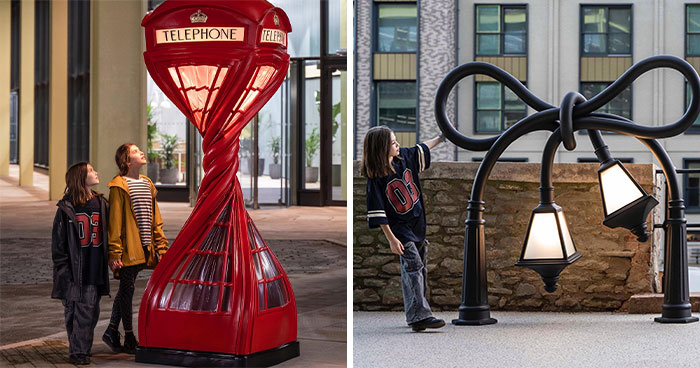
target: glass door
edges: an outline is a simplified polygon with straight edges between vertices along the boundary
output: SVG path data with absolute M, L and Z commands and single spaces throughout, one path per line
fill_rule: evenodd
M 347 195 L 347 154 L 346 139 L 347 129 L 345 97 L 347 82 L 347 72 L 344 60 L 332 60 L 324 65 L 324 85 L 322 89 L 324 97 L 319 102 L 323 104 L 321 110 L 324 126 L 321 151 L 323 156 L 328 158 L 323 162 L 325 175 L 323 182 L 323 205 L 346 205 Z

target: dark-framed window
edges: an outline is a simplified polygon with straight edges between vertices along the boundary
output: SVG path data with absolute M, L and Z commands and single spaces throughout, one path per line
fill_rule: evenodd
M 529 158 L 509 158 L 507 157 L 505 158 L 502 157 L 497 159 L 497 162 L 503 162 L 520 163 L 524 163 L 529 162 Z M 472 162 L 482 162 L 484 158 L 482 157 L 472 157 Z
M 581 50 L 581 56 L 632 55 L 632 5 L 599 6 L 581 5 L 581 36 L 580 40 Z
M 34 165 L 41 167 L 48 168 L 49 162 L 49 86 L 50 52 L 50 9 L 51 3 L 48 1 L 37 1 L 35 7 L 35 44 L 34 85 Z
M 21 26 L 20 5 L 19 0 L 12 0 L 10 5 L 11 11 L 11 23 L 10 46 L 11 50 L 10 81 L 10 164 L 18 164 L 18 133 L 19 111 L 19 95 L 20 73 L 20 50 L 21 46 L 20 37 Z
M 83 1 L 71 0 L 68 4 L 68 145 L 68 166 L 80 161 L 89 161 L 90 126 L 89 121 L 90 76 L 90 1 Z
M 700 213 L 700 173 L 687 173 L 683 174 L 684 188 L 684 199 L 687 213 Z M 700 169 L 700 158 L 695 159 L 683 159 L 683 165 L 685 169 Z
M 685 42 L 686 52 L 686 56 L 700 56 L 700 4 L 686 4 L 686 37 Z
M 527 52 L 528 21 L 527 14 L 527 7 L 524 5 L 510 6 L 502 5 L 475 5 L 475 56 L 525 55 Z
M 594 157 L 579 157 L 581 158 L 577 158 L 577 163 L 600 163 L 599 159 Z M 635 162 L 633 158 L 623 158 L 615 157 L 615 159 L 620 161 L 622 163 L 627 163 L 631 164 Z
M 417 5 L 414 1 L 413 3 L 377 3 L 375 6 L 375 21 L 374 46 L 375 52 L 416 52 L 418 47 L 418 32 Z
M 700 133 L 700 114 L 696 119 L 694 123 L 686 130 L 686 133 Z M 692 92 L 690 91 L 689 86 L 687 82 L 685 82 L 685 98 L 684 111 L 687 109 L 690 103 L 690 100 Z
M 527 106 L 516 94 L 499 82 L 475 82 L 475 133 L 495 133 L 503 131 L 520 120 L 527 116 Z
M 376 125 L 385 125 L 394 131 L 409 132 L 416 132 L 417 92 L 417 85 L 416 81 L 375 81 L 376 111 Z
M 618 95 L 612 101 L 595 111 L 600 112 L 609 113 L 625 117 L 632 120 L 632 93 L 631 86 L 629 86 Z M 611 82 L 580 82 L 580 88 L 581 94 L 587 99 L 591 99 L 611 84 Z

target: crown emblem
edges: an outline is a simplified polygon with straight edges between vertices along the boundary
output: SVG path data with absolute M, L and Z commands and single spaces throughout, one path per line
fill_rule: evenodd
M 274 24 L 277 26 L 279 26 L 279 19 L 277 15 L 275 14 L 274 13 L 273 18 Z
M 202 13 L 201 10 L 196 11 L 198 12 L 192 14 L 190 17 L 191 23 L 206 23 L 207 19 L 208 18 L 206 14 Z

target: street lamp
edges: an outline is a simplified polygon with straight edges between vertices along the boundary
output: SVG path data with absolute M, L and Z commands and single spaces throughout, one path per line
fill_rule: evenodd
M 553 203 L 542 203 L 533 210 L 520 259 L 515 265 L 529 268 L 540 274 L 545 284 L 545 290 L 551 293 L 557 289 L 556 283 L 562 270 L 580 258 L 581 254 L 576 251 L 575 245 L 569 230 L 561 207 Z
M 618 159 L 602 163 L 598 171 L 602 199 L 605 217 L 603 224 L 610 228 L 622 227 L 628 229 L 637 236 L 637 240 L 641 242 L 647 241 L 649 237 L 646 220 L 649 213 L 659 202 L 654 198 L 646 193 L 643 189 L 635 180 Z
M 202 135 L 203 167 L 205 173 L 200 186 L 195 207 L 170 248 L 152 274 L 141 302 L 138 325 L 140 342 L 135 358 L 137 362 L 190 366 L 270 366 L 299 355 L 296 303 L 290 281 L 280 263 L 260 234 L 246 210 L 240 184 L 236 176 L 241 131 L 280 87 L 288 71 L 287 35 L 291 27 L 285 12 L 265 1 L 225 1 L 167 0 L 145 16 L 141 25 L 145 28 L 146 51 L 144 57 L 147 69 L 154 81 Z
M 646 194 L 623 167 L 612 159 L 599 131 L 611 131 L 636 138 L 650 150 L 662 167 L 668 187 L 668 212 L 664 224 L 666 247 L 664 289 L 664 302 L 661 316 L 654 320 L 663 323 L 686 323 L 699 321 L 692 315 L 689 299 L 686 224 L 682 195 L 674 166 L 669 156 L 656 139 L 672 137 L 681 134 L 692 125 L 700 113 L 700 79 L 693 67 L 684 60 L 673 56 L 662 55 L 648 58 L 636 63 L 617 80 L 589 101 L 576 92 L 570 92 L 563 99 L 560 107 L 551 106 L 533 94 L 514 77 L 496 66 L 481 62 L 469 62 L 454 69 L 441 81 L 435 96 L 435 114 L 438 125 L 445 137 L 461 148 L 473 151 L 486 151 L 473 182 L 471 194 L 468 204 L 465 234 L 462 296 L 458 318 L 451 321 L 457 325 L 480 325 L 497 323 L 490 315 L 488 300 L 485 241 L 484 196 L 487 179 L 498 159 L 510 145 L 525 134 L 540 130 L 553 132 L 546 144 L 541 167 L 540 206 L 534 210 L 518 265 L 533 268 L 542 275 L 548 291 L 554 291 L 557 274 L 567 265 L 579 258 L 562 212 L 554 203 L 551 171 L 555 150 L 562 141 L 566 149 L 572 150 L 576 147 L 574 131 L 586 129 L 602 166 L 600 174 L 602 195 L 606 216 L 605 225 L 611 227 L 621 226 L 629 229 L 642 241 L 648 239 L 644 222 L 648 213 L 658 202 Z M 456 130 L 449 119 L 446 108 L 450 92 L 462 78 L 482 73 L 503 84 L 537 112 L 526 117 L 496 136 L 480 139 L 466 137 Z M 612 100 L 642 74 L 655 68 L 671 68 L 681 73 L 685 78 L 692 93 L 688 109 L 680 119 L 671 124 L 655 127 L 640 126 L 629 120 L 615 115 L 593 112 Z M 625 189 L 624 197 L 612 193 L 618 189 Z

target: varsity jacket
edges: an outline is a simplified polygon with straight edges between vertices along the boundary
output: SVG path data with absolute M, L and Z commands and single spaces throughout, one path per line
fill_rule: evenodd
M 82 281 L 83 268 L 79 238 L 78 222 L 76 218 L 74 208 L 69 197 L 65 197 L 57 203 L 58 208 L 53 222 L 52 235 L 53 285 L 51 297 L 57 299 L 66 299 L 69 294 L 69 290 L 73 288 L 82 296 L 83 279 Z M 98 288 L 99 295 L 109 295 L 109 282 L 107 261 L 108 257 L 107 244 L 107 232 L 109 213 L 109 202 L 99 193 L 101 230 L 105 264 L 102 266 L 105 283 Z

